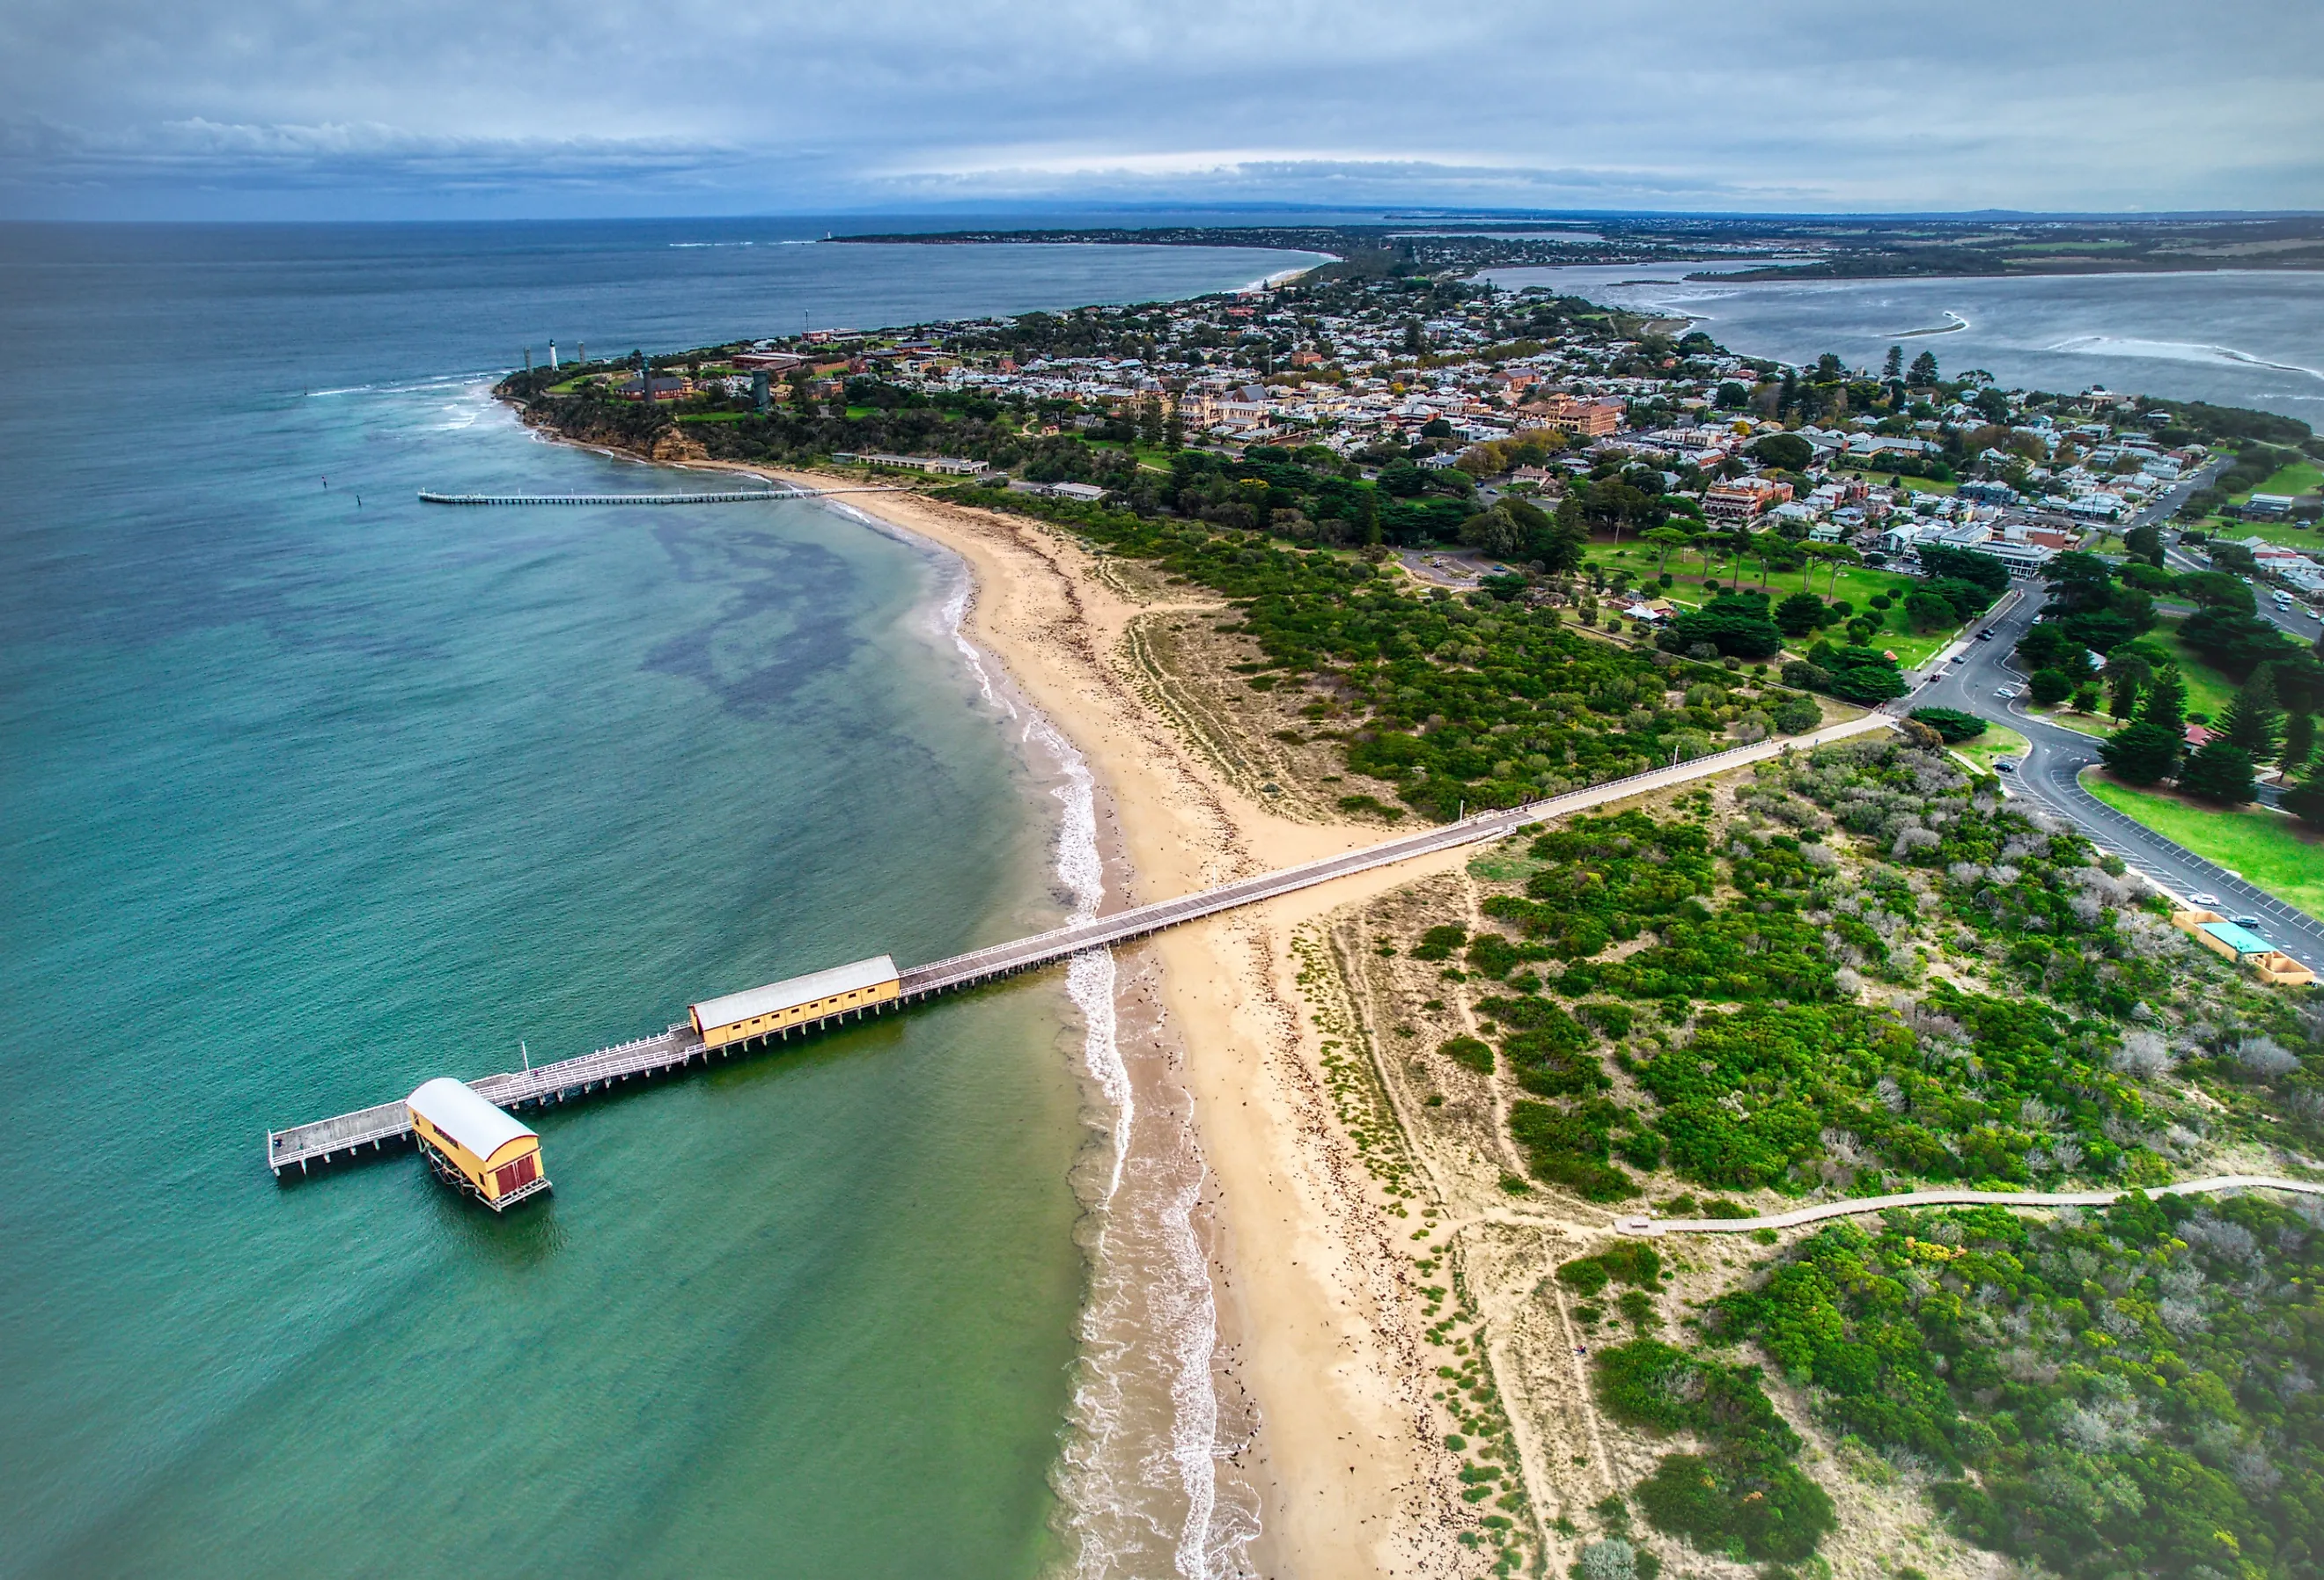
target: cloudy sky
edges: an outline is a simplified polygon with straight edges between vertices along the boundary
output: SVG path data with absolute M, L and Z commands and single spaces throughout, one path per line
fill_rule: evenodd
M 7 0 L 0 23 L 0 215 L 122 217 L 392 217 L 806 213 L 1055 201 L 1302 202 L 1724 211 L 2324 208 L 2324 6 L 2314 0 L 1956 0 L 1938 5 L 1883 0 L 1661 0 L 1661 4 L 1384 0 L 863 0 L 813 5 L 770 0 Z

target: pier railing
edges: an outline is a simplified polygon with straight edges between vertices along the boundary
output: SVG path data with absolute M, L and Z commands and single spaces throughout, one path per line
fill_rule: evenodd
M 1348 875 L 1506 836 L 1526 826 L 1782 753 L 1895 725 L 1895 715 L 1877 712 L 1803 736 L 1738 746 L 1511 808 L 1480 813 L 1358 850 L 1238 880 L 1177 899 L 1149 903 L 904 970 L 900 975 L 899 1006 L 1021 973 Z M 517 1109 L 563 1101 L 741 1052 L 744 1043 L 707 1050 L 689 1024 L 555 1062 L 480 1077 L 467 1084 L 503 1108 Z M 267 1164 L 276 1175 L 399 1146 L 410 1138 L 408 1111 L 401 1100 L 268 1133 Z M 802 1033 L 889 1007 L 884 1004 L 790 1029 Z

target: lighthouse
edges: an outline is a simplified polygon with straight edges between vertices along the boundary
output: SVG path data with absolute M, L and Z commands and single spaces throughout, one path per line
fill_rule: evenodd
M 551 370 L 555 372 L 558 365 L 555 340 L 551 338 L 549 343 L 548 350 L 549 365 Z

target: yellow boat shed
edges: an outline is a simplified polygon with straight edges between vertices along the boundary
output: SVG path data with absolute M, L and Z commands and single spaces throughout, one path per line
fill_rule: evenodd
M 754 1040 L 852 1013 L 867 1012 L 896 1000 L 899 993 L 899 973 L 892 958 L 884 955 L 694 1004 L 689 1009 L 692 1022 L 706 1049 Z
M 423 1084 L 406 1099 L 412 1132 L 438 1176 L 498 1212 L 550 1187 L 542 1171 L 539 1135 L 462 1082 L 440 1076 Z

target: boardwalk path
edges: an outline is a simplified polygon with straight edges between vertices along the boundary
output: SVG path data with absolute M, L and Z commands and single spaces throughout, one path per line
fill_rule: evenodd
M 1332 857 L 1244 879 L 1195 894 L 1129 909 L 1093 919 L 908 969 L 901 974 L 899 1005 L 1052 964 L 1085 951 L 1130 941 L 1166 929 L 1375 868 L 1507 836 L 1517 828 L 1744 766 L 1792 750 L 1831 743 L 1895 725 L 1895 716 L 1877 712 L 1805 735 L 1738 747 L 1513 808 L 1483 813 Z M 506 1109 L 562 1102 L 625 1081 L 668 1074 L 712 1057 L 687 1024 L 662 1033 L 551 1064 L 484 1076 L 469 1083 L 479 1094 Z M 410 1134 L 404 1104 L 398 1100 L 267 1133 L 267 1164 L 276 1174 L 400 1143 Z
M 1895 1208 L 1941 1206 L 1991 1205 L 2019 1207 L 2105 1206 L 2133 1192 L 2126 1190 L 2079 1192 L 2006 1192 L 1969 1189 L 1943 1189 L 1831 1202 L 1776 1215 L 1744 1219 L 1655 1219 L 1643 1214 L 1617 1219 L 1616 1229 L 1625 1234 L 1655 1236 L 1669 1234 L 1729 1234 L 1786 1229 L 1838 1217 L 1875 1214 Z M 2180 1196 L 2242 1189 L 2272 1189 L 2324 1197 L 2324 1183 L 2269 1176 L 2223 1175 L 2144 1188 L 2149 1197 Z

